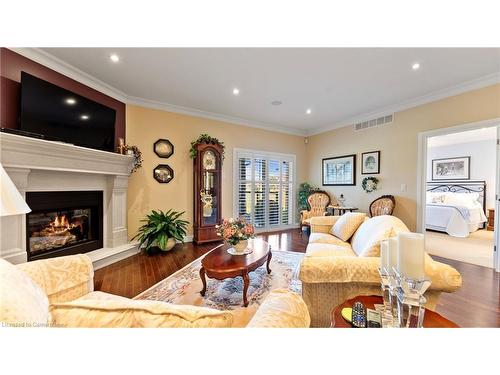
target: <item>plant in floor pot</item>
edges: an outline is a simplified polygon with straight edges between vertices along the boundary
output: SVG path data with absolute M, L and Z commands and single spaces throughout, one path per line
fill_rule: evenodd
M 248 245 L 248 239 L 255 238 L 255 229 L 253 225 L 248 223 L 242 218 L 237 219 L 231 218 L 223 219 L 222 225 L 216 225 L 217 233 L 224 241 L 233 246 L 236 252 L 242 253 L 247 249 Z
M 319 191 L 319 188 L 313 186 L 306 182 L 304 182 L 300 184 L 298 191 L 298 209 L 300 213 L 303 210 L 309 210 L 310 208 L 307 199 L 311 194 L 317 191 Z
M 146 218 L 140 221 L 145 223 L 139 229 L 137 234 L 132 239 L 138 238 L 139 242 L 139 248 L 143 247 L 148 254 L 154 246 L 163 251 L 169 251 L 174 247 L 177 241 L 184 242 L 184 238 L 187 232 L 187 226 L 190 222 L 180 219 L 184 212 L 178 212 L 170 210 L 166 212 L 153 210 L 150 214 L 146 215 Z

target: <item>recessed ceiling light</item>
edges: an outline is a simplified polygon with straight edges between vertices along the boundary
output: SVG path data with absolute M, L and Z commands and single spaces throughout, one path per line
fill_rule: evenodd
M 310 108 L 306 110 L 306 114 L 309 115 L 313 112 L 312 111 Z
M 416 62 L 412 64 L 412 69 L 414 70 L 418 70 L 420 67 L 420 63 Z
M 80 116 L 80 119 L 84 120 L 88 120 L 89 118 L 89 116 L 85 114 L 84 114 Z
M 232 92 L 233 92 L 233 95 L 239 95 L 240 92 L 238 88 L 234 88 Z
M 279 105 L 283 104 L 282 101 L 276 100 L 272 101 L 271 104 L 275 106 L 279 106 Z
M 69 105 L 73 105 L 76 104 L 76 100 L 73 98 L 67 98 L 65 101 L 65 103 Z
M 110 58 L 111 61 L 116 63 L 119 62 L 120 58 L 119 57 L 117 54 L 112 54 L 111 53 Z

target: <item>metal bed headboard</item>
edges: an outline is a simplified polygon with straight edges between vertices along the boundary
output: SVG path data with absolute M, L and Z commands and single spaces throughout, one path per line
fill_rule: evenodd
M 464 193 L 470 193 L 474 192 L 479 193 L 479 196 L 482 202 L 483 211 L 486 215 L 486 181 L 462 181 L 445 180 L 441 181 L 427 181 L 427 192 L 441 192 Z

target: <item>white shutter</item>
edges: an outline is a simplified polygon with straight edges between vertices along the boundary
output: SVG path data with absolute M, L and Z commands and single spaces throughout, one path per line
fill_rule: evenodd
M 235 212 L 238 217 L 243 217 L 254 225 L 256 229 L 263 230 L 288 226 L 293 224 L 293 166 L 293 156 L 275 156 L 257 152 L 244 151 L 235 153 Z

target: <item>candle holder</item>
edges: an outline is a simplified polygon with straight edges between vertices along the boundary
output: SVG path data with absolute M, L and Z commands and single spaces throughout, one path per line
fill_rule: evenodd
M 381 267 L 378 269 L 381 280 L 381 287 L 383 300 L 384 310 L 390 310 L 389 288 L 389 273 L 385 267 Z
M 381 280 L 381 286 L 383 301 L 383 306 L 380 312 L 384 328 L 385 327 L 393 327 L 394 325 L 395 317 L 392 312 L 391 300 L 390 289 L 390 274 L 385 267 L 381 267 L 378 269 Z
M 395 273 L 397 280 L 397 315 L 399 327 L 406 328 L 422 328 L 425 312 L 425 307 L 426 299 L 423 295 L 429 287 L 431 283 L 430 280 L 424 279 L 410 279 L 399 273 L 395 269 Z
M 398 301 L 397 297 L 398 281 L 397 275 L 394 269 L 392 270 L 394 271 L 389 273 L 389 298 L 390 312 L 393 318 L 392 321 L 392 327 L 399 328 L 398 311 Z

